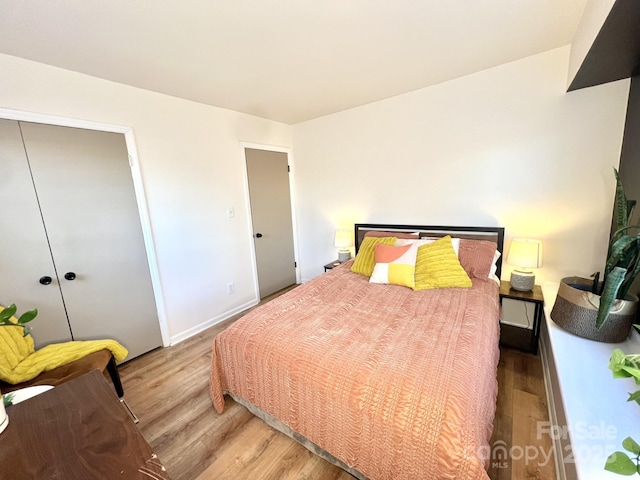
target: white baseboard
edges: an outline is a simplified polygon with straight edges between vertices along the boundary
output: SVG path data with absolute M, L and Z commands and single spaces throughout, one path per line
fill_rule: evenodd
M 240 313 L 258 304 L 259 300 L 255 299 L 253 300 L 221 314 L 197 325 L 189 329 L 171 337 L 171 345 L 174 345 L 183 341 L 213 326 L 226 320 L 231 317 Z

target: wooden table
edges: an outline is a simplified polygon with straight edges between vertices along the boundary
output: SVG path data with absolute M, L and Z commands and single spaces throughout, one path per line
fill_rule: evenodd
M 168 474 L 117 398 L 113 390 L 99 371 L 95 370 L 16 405 L 8 406 L 9 425 L 0 435 L 0 479 L 33 479 L 60 480 L 83 479 L 169 479 Z

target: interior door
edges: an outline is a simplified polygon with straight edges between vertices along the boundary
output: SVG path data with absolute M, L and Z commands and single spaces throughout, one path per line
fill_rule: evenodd
M 19 314 L 37 307 L 39 315 L 30 325 L 37 344 L 71 340 L 71 334 L 61 298 L 60 288 L 51 255 L 34 188 L 18 122 L 10 120 L 0 119 L 0 169 L 2 176 L 0 187 L 0 203 L 2 210 L 0 217 L 0 302 L 4 305 L 17 304 Z
M 160 346 L 162 342 L 138 210 L 125 140 L 122 134 L 40 124 L 20 122 L 25 148 L 57 272 L 73 338 L 77 340 L 111 338 L 119 341 L 129 349 L 129 359 Z
M 290 192 L 288 159 L 286 153 L 246 148 L 245 153 L 247 168 L 252 221 L 260 297 L 263 298 L 277 291 L 296 283 L 296 274 Z

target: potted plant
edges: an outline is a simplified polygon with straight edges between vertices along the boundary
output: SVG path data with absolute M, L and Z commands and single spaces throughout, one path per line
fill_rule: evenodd
M 23 334 L 28 335 L 28 327 L 26 324 L 32 320 L 37 316 L 37 309 L 26 312 L 18 318 L 14 318 L 17 310 L 16 305 L 13 304 L 0 311 L 0 326 L 10 326 L 23 328 Z M 3 402 L 0 402 L 0 433 L 8 426 L 9 419 L 5 409 L 6 405 L 10 404 L 11 398 L 10 394 L 2 397 Z
M 23 328 L 25 335 L 29 333 L 28 327 L 26 324 L 32 320 L 37 316 L 38 311 L 36 309 L 26 312 L 16 319 L 17 321 L 12 320 L 18 310 L 15 304 L 13 304 L 0 311 L 0 326 L 18 326 Z
M 605 470 L 622 475 L 631 475 L 640 474 L 640 446 L 632 437 L 626 437 L 622 442 L 622 446 L 625 451 L 617 451 L 609 455 L 605 464 Z M 640 355 L 636 354 L 630 355 L 626 355 L 619 349 L 615 349 L 612 354 L 609 365 L 610 370 L 612 370 L 614 378 L 634 378 L 636 385 L 640 384 Z M 629 394 L 627 401 L 634 401 L 640 404 L 640 389 L 636 392 Z
M 551 315 L 554 322 L 570 332 L 585 338 L 608 343 L 617 343 L 626 339 L 635 320 L 638 302 L 638 297 L 628 292 L 634 281 L 640 274 L 640 225 L 630 225 L 631 216 L 637 201 L 627 199 L 618 171 L 614 168 L 616 183 L 616 190 L 614 208 L 614 226 L 609 245 L 603 280 L 600 282 L 600 273 L 594 274 L 593 280 L 576 277 L 568 277 L 562 279 Z

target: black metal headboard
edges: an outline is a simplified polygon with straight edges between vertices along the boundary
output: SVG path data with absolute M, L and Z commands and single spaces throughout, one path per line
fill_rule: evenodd
M 504 241 L 504 227 L 479 227 L 457 226 L 427 226 L 405 225 L 383 224 L 355 224 L 354 233 L 356 254 L 365 235 L 369 231 L 379 231 L 403 233 L 418 233 L 420 237 L 442 237 L 448 235 L 458 238 L 480 240 L 488 240 L 496 243 L 496 247 L 499 252 L 503 253 Z M 502 254 L 496 263 L 497 267 L 496 274 L 500 279 L 503 255 Z

